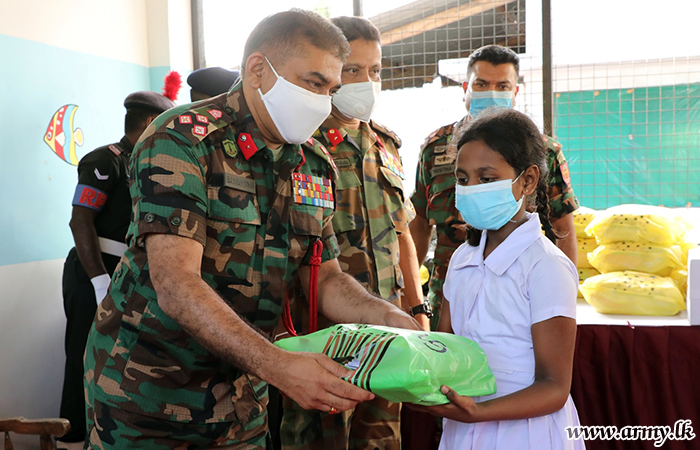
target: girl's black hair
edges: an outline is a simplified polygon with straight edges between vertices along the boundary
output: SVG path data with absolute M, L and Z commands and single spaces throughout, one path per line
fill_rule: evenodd
M 509 165 L 519 174 L 532 165 L 538 166 L 540 174 L 535 194 L 526 200 L 530 211 L 533 202 L 546 236 L 555 244 L 559 237 L 553 229 L 549 219 L 550 212 L 547 181 L 548 177 L 547 150 L 542 135 L 533 121 L 524 114 L 512 109 L 493 109 L 482 111 L 477 119 L 469 123 L 459 134 L 457 148 L 461 150 L 466 143 L 479 140 L 484 142 L 489 148 L 501 154 Z M 479 246 L 481 231 L 467 225 L 467 242 L 473 246 Z

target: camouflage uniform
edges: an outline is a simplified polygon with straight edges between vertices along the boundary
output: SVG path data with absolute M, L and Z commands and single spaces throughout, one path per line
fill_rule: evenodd
M 311 244 L 320 239 L 324 242 L 323 261 L 337 257 L 338 249 L 331 223 L 333 210 L 332 181 L 335 175 L 330 155 L 318 142 L 311 140 L 302 146 L 284 145 L 277 163 L 262 140 L 238 82 L 230 92 L 206 101 L 176 108 L 160 116 L 144 133 L 133 154 L 130 167 L 133 219 L 126 239 L 129 247 L 113 276 L 109 294 L 99 307 L 88 341 L 85 359 L 89 421 L 95 421 L 88 434 L 91 448 L 125 448 L 135 438 L 143 448 L 170 448 L 177 439 L 181 445 L 199 434 L 204 435 L 192 443 L 199 445 L 231 445 L 244 449 L 265 448 L 267 435 L 267 383 L 243 372 L 207 351 L 161 309 L 148 270 L 148 255 L 143 242 L 148 233 L 170 234 L 194 239 L 204 246 L 200 275 L 237 314 L 268 336 L 275 330 L 290 280 L 298 267 L 311 257 Z M 299 178 L 308 183 L 304 188 L 331 191 L 311 201 L 308 192 L 300 192 Z
M 404 177 L 401 161 L 397 150 L 401 143 L 395 134 L 375 122 L 361 124 L 359 140 L 355 139 L 331 115 L 314 136 L 328 148 L 338 169 L 337 192 L 337 209 L 333 218 L 333 225 L 341 252 L 338 258 L 341 269 L 355 278 L 369 291 L 399 306 L 403 279 L 399 265 L 399 233 L 408 232 L 408 223 L 414 216 L 411 201 L 404 196 L 402 181 Z M 281 431 L 282 444 L 284 450 L 339 449 L 400 449 L 399 403 L 392 403 L 378 397 L 372 401 L 359 404 L 354 411 L 335 415 L 303 410 L 290 399 L 283 399 L 284 409 Z M 296 300 L 297 311 L 303 302 Z M 326 320 L 321 327 L 330 325 Z
M 435 267 L 430 280 L 428 297 L 433 309 L 433 316 L 431 320 L 431 329 L 435 330 L 438 324 L 440 308 L 443 297 L 442 290 L 451 254 L 466 240 L 466 226 L 455 206 L 455 161 L 457 150 L 453 137 L 461 127 L 466 126 L 469 115 L 460 121 L 443 127 L 430 134 L 422 146 L 416 176 L 416 187 L 411 199 L 416 209 L 417 215 L 428 220 L 430 226 L 436 225 L 437 241 L 434 256 Z M 547 156 L 550 209 L 550 217 L 556 219 L 573 212 L 580 206 L 572 190 L 568 167 L 559 142 L 547 136 L 543 136 L 549 151 Z

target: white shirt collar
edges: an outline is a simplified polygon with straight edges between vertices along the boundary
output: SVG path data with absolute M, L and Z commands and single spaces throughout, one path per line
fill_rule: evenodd
M 542 230 L 538 215 L 526 212 L 527 221 L 513 231 L 484 261 L 483 256 L 488 232 L 482 232 L 479 246 L 474 248 L 455 268 L 471 266 L 478 266 L 483 262 L 494 273 L 499 276 L 503 274 L 520 256 L 528 247 L 542 236 Z

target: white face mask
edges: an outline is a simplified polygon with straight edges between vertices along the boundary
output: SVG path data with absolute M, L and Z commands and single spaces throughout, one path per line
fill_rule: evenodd
M 272 88 L 264 95 L 260 88 L 257 88 L 262 100 L 274 124 L 285 142 L 292 144 L 300 144 L 307 141 L 329 115 L 332 108 L 331 97 L 327 95 L 317 94 L 296 85 L 279 76 L 267 58 L 266 59 L 277 79 Z
M 343 85 L 332 97 L 333 104 L 343 115 L 358 119 L 364 122 L 368 122 L 376 105 L 376 102 L 381 90 L 381 82 L 371 81 L 362 82 Z

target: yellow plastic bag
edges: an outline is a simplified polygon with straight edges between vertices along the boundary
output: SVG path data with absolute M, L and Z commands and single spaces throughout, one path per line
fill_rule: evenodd
M 430 277 L 430 273 L 428 269 L 425 265 L 421 265 L 419 270 L 420 280 L 420 285 L 424 285 L 429 281 Z
M 600 275 L 600 272 L 594 268 L 578 268 L 579 280 L 579 285 L 583 283 L 587 279 L 594 276 Z M 577 298 L 584 298 L 579 288 Z
M 580 285 L 580 289 L 585 299 L 598 313 L 662 316 L 672 316 L 685 309 L 685 302 L 675 282 L 670 278 L 653 275 L 632 271 L 623 271 L 604 274 L 589 278 Z
M 667 247 L 649 243 L 629 242 L 622 241 L 598 246 L 595 250 L 588 254 L 588 259 L 591 265 L 602 273 L 630 270 L 663 276 L 668 276 L 673 270 L 678 268 L 682 265 L 681 258 L 681 248 L 677 245 Z
M 666 208 L 643 205 L 621 205 L 598 213 L 585 230 L 586 234 L 595 238 L 599 244 L 605 244 L 623 241 L 648 242 L 668 246 L 675 244 L 681 239 L 687 230 L 681 221 L 677 219 L 677 213 Z
M 595 238 L 577 238 L 577 268 L 593 268 L 587 257 L 588 253 L 596 249 L 598 245 Z
M 684 266 L 674 270 L 670 273 L 669 277 L 675 281 L 684 299 L 687 297 L 687 289 L 688 275 L 687 268 Z
M 579 284 L 583 283 L 586 279 L 602 274 L 596 269 L 594 268 L 578 268 L 579 280 Z
M 688 251 L 691 249 L 698 247 L 698 243 L 692 242 L 688 242 L 684 240 L 683 240 L 678 244 L 680 245 L 681 255 L 681 259 L 682 265 L 687 266 L 688 256 Z
M 594 219 L 596 211 L 592 209 L 585 207 L 581 207 L 573 212 L 573 217 L 575 229 L 575 233 L 578 238 L 588 238 L 589 236 L 585 233 L 585 229 L 590 222 Z

